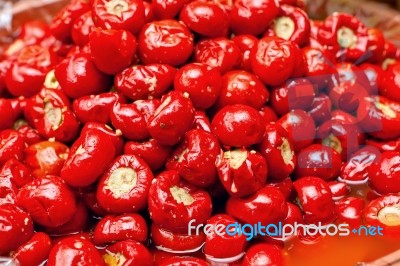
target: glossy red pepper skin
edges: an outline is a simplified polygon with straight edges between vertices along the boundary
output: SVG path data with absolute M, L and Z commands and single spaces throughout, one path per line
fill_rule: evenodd
M 256 224 L 260 221 L 262 225 L 267 225 L 271 223 L 277 223 L 285 218 L 288 209 L 285 197 L 277 188 L 266 186 L 260 190 L 246 198 L 236 198 L 230 197 L 226 205 L 226 212 L 233 217 L 243 223 Z
M 72 236 L 63 239 L 56 243 L 51 250 L 48 258 L 47 265 L 51 266 L 68 265 L 80 265 L 103 266 L 105 265 L 101 256 L 93 244 L 84 238 L 79 236 Z
M 0 130 L 11 128 L 13 124 L 16 117 L 12 106 L 12 102 L 10 100 L 3 98 L 1 98 L 0 101 L 0 114 L 2 118 L 0 122 Z
M 312 47 L 305 47 L 301 50 L 305 59 L 305 75 L 312 83 L 317 85 L 321 89 L 326 87 L 331 79 L 335 78 L 337 75 L 337 70 L 333 64 L 335 61 L 330 54 L 323 49 Z
M 85 189 L 80 197 L 81 197 L 86 206 L 91 212 L 94 215 L 98 217 L 102 217 L 108 214 L 106 210 L 104 210 L 99 204 L 96 195 L 96 188 L 94 187 L 90 187 L 89 189 Z
M 173 151 L 172 146 L 163 145 L 159 143 L 154 139 L 149 140 L 144 142 L 136 142 L 130 141 L 126 142 L 124 149 L 124 154 L 132 154 L 138 156 L 144 160 L 153 171 L 154 171 L 162 167 L 165 163 L 167 159 Z
M 113 145 L 115 148 L 115 155 L 117 156 L 123 153 L 124 143 L 124 141 L 119 131 L 115 130 L 114 130 L 109 126 L 106 124 L 95 122 L 89 122 L 84 125 L 84 126 L 81 131 L 81 136 L 86 135 L 86 131 L 91 131 L 92 129 L 104 137 L 110 140 Z
M 363 131 L 374 137 L 384 140 L 394 139 L 400 136 L 400 133 L 398 129 L 400 125 L 400 103 L 388 99 L 382 96 L 369 96 L 361 99 L 359 107 L 357 111 L 357 118 L 360 126 Z
M 189 223 L 192 219 L 196 219 L 194 225 L 203 223 L 211 216 L 212 204 L 211 199 L 208 193 L 182 180 L 177 171 L 165 171 L 160 174 L 157 177 L 150 187 L 148 201 L 148 205 L 150 216 L 153 222 L 161 227 L 174 232 L 187 232 Z
M 316 124 L 319 125 L 326 121 L 327 121 L 331 118 L 332 114 L 332 104 L 330 99 L 326 94 L 322 93 L 321 93 L 315 97 L 313 102 L 309 110 L 308 109 L 308 114 L 312 117 Z
M 186 131 L 187 131 L 192 127 L 194 119 L 195 110 L 192 103 L 187 94 L 176 91 L 173 91 L 163 96 L 161 104 L 156 110 L 154 114 L 148 118 L 147 126 L 151 137 L 157 140 L 160 144 L 169 145 L 175 145 L 182 139 Z
M 106 265 L 117 265 L 119 264 L 125 266 L 131 265 L 135 265 L 152 266 L 153 264 L 153 259 L 152 255 L 144 245 L 140 243 L 133 240 L 127 240 L 121 241 L 116 243 L 109 246 L 105 249 L 106 253 L 103 255 L 103 259 Z
M 356 65 L 348 62 L 341 62 L 336 64 L 336 68 L 338 73 L 338 78 L 334 77 L 330 82 L 328 89 L 328 93 L 332 87 L 339 85 L 339 84 L 348 82 L 351 84 L 355 84 L 359 85 L 363 87 L 365 91 L 372 95 L 376 94 L 376 90 L 372 87 L 367 75 L 366 74 L 363 69 Z
M 349 113 L 352 113 L 357 110 L 361 99 L 369 95 L 368 91 L 364 89 L 364 87 L 359 84 L 349 81 L 345 81 L 333 87 L 330 91 L 329 96 L 334 107 Z
M 116 149 L 113 143 L 109 137 L 106 137 L 104 133 L 102 135 L 97 129 L 88 129 L 77 139 L 71 147 L 66 161 L 61 171 L 61 176 L 68 185 L 75 187 L 84 187 L 92 184 L 98 180 L 107 168 L 114 158 L 116 154 Z
M 185 252 L 192 253 L 189 251 L 193 251 L 200 248 L 204 243 L 205 239 L 205 235 L 202 231 L 198 235 L 193 233 L 193 234 L 188 235 L 187 232 L 183 234 L 172 232 L 164 229 L 152 223 L 151 228 L 151 238 L 152 242 L 158 249 L 167 251 L 176 252 Z
M 58 61 L 57 55 L 52 51 L 38 45 L 34 45 L 23 48 L 16 59 L 13 62 L 7 72 L 5 78 L 5 83 L 8 91 L 14 96 L 19 97 L 19 96 L 30 97 L 39 92 L 45 80 L 46 74 L 55 66 Z
M 41 89 L 40 93 L 28 100 L 24 111 L 25 117 L 31 125 L 33 125 L 44 138 L 54 138 L 58 141 L 65 142 L 69 142 L 75 139 L 78 133 L 79 127 L 79 123 L 70 108 L 70 103 L 66 95 L 61 90 Z
M 184 64 L 190 56 L 193 50 L 194 43 L 192 34 L 186 26 L 174 20 L 161 20 L 159 21 L 154 21 L 147 24 L 143 27 L 138 37 L 138 51 L 141 61 L 145 64 L 157 63 L 166 64 L 173 66 L 178 66 Z M 161 35 L 154 35 L 154 32 L 159 32 Z
M 256 36 L 264 32 L 270 24 L 275 18 L 279 13 L 279 5 L 277 1 L 267 0 L 260 1 L 248 0 L 242 0 L 234 2 L 232 9 L 230 11 L 229 21 L 231 29 L 235 35 L 242 34 L 250 34 Z
M 350 124 L 354 125 L 357 124 L 357 118 L 351 114 L 345 112 L 337 109 L 332 111 L 332 115 L 331 120 L 337 121 L 343 124 Z
M 364 63 L 358 66 L 363 71 L 367 78 L 369 82 L 371 89 L 369 90 L 370 94 L 376 94 L 378 91 L 380 86 L 380 82 L 384 77 L 384 72 L 382 68 L 378 65 L 376 65 L 368 63 Z
M 148 139 L 150 136 L 149 132 L 147 128 L 147 122 L 144 115 L 142 114 L 134 104 L 124 104 L 116 103 L 112 108 L 110 115 L 111 122 L 114 128 L 121 131 L 123 136 L 129 140 L 138 141 L 142 141 Z
M 258 78 L 258 77 L 251 73 L 243 70 L 233 70 L 224 74 L 222 78 L 222 84 L 220 93 L 216 104 L 218 109 L 229 105 L 238 104 L 242 104 L 247 105 L 254 108 L 258 110 L 265 105 L 268 100 L 269 96 L 269 92 L 265 86 Z
M 39 134 L 39 132 L 35 129 L 27 125 L 21 125 L 17 130 L 19 134 L 23 139 L 27 145 L 32 145 L 36 143 L 40 142 L 44 140 Z
M 243 35 L 237 35 L 232 38 L 232 39 L 237 45 L 241 51 L 242 56 L 240 61 L 241 61 L 239 68 L 239 69 L 251 72 L 250 57 L 250 50 L 255 46 L 258 41 L 258 39 L 254 36 L 249 34 L 245 34 Z
M 47 259 L 49 254 L 52 247 L 52 243 L 50 237 L 44 233 L 40 232 L 36 232 L 29 241 L 18 247 L 18 249 L 13 252 L 12 257 L 18 260 L 19 264 L 22 266 L 39 265 Z
M 92 6 L 92 14 L 93 20 L 96 26 L 105 29 L 110 29 L 125 30 L 129 31 L 133 34 L 137 34 L 143 26 L 145 22 L 145 11 L 144 6 L 142 1 L 136 0 L 125 0 L 118 2 L 111 2 L 104 0 L 95 0 Z
M 74 113 L 77 118 L 81 123 L 94 122 L 104 123 L 107 124 L 111 122 L 110 117 L 110 113 L 115 103 L 125 103 L 126 101 L 125 97 L 117 93 L 111 92 L 107 92 L 96 95 L 84 96 L 73 101 L 72 108 Z
M 337 218 L 339 223 L 344 223 L 348 224 L 352 228 L 357 228 L 362 225 L 363 221 L 363 214 L 365 206 L 365 202 L 362 198 L 354 197 L 347 197 L 335 202 L 335 208 L 338 218 Z
M 227 35 L 229 28 L 228 17 L 228 13 L 224 10 L 222 6 L 217 3 L 212 2 L 208 2 L 198 0 L 194 1 L 190 1 L 186 5 L 185 4 L 180 12 L 179 20 L 186 24 L 190 30 L 199 34 L 203 36 L 210 37 L 222 37 Z
M 100 71 L 109 74 L 115 74 L 120 72 L 132 64 L 136 53 L 137 46 L 136 37 L 128 31 L 124 30 L 116 30 L 112 29 L 106 30 L 102 30 L 97 28 L 90 34 L 89 41 L 91 56 L 93 62 Z
M 161 102 L 161 100 L 157 99 L 150 99 L 146 100 L 137 100 L 132 103 L 137 107 L 137 108 L 144 116 L 146 120 L 146 121 L 155 113 L 156 109 L 160 106 Z
M 202 40 L 197 43 L 194 48 L 194 61 L 198 63 L 202 63 L 207 65 L 218 70 L 223 74 L 235 67 L 240 65 L 241 52 L 239 48 L 235 42 L 224 37 L 219 37 L 217 38 L 211 38 Z
M 279 246 L 271 244 L 264 243 L 260 244 L 256 244 L 252 246 L 246 251 L 246 255 L 244 256 L 242 266 L 250 266 L 257 265 L 261 263 L 265 266 L 281 266 L 285 265 L 284 262 L 283 250 Z
M 295 173 L 298 178 L 309 176 L 313 176 L 318 177 L 326 181 L 333 180 L 337 178 L 340 172 L 340 168 L 342 164 L 342 161 L 339 153 L 336 152 L 333 148 L 329 147 L 319 144 L 313 144 L 301 150 L 297 155 L 297 163 Z
M 400 164 L 400 157 L 396 151 L 391 151 L 389 152 L 383 152 L 380 157 L 380 160 L 375 160 L 370 166 L 368 170 L 369 180 L 369 184 L 371 188 L 381 195 L 385 194 L 396 193 L 400 192 L 400 174 L 399 170 Z
M 130 213 L 117 216 L 109 215 L 104 217 L 99 221 L 94 230 L 93 241 L 95 245 L 103 245 L 108 243 L 112 243 L 125 240 L 134 240 L 140 242 L 145 242 L 147 238 L 148 232 L 146 222 L 142 216 L 138 214 L 134 213 Z
M 44 141 L 29 146 L 24 150 L 25 158 L 25 164 L 29 167 L 31 171 L 33 176 L 37 178 L 41 178 L 47 175 L 55 175 L 59 176 L 62 168 L 66 159 L 68 155 L 69 149 L 66 145 L 60 142 L 52 141 Z
M 269 106 L 263 106 L 259 111 L 259 112 L 262 116 L 265 123 L 267 124 L 272 122 L 276 122 L 278 119 L 278 117 L 274 110 Z
M 186 133 L 182 143 L 178 146 L 167 162 L 165 167 L 169 170 L 177 170 L 181 177 L 194 185 L 202 187 L 207 187 L 215 183 L 217 176 L 217 170 L 215 161 L 221 150 L 218 140 L 215 135 L 200 129 L 194 129 L 187 132 Z
M 184 256 L 186 257 L 173 257 L 169 259 L 165 260 L 165 262 L 163 262 L 158 266 L 182 266 L 186 265 L 195 266 L 208 266 L 209 264 L 209 263 L 201 259 L 194 257 L 188 257 Z
M 293 143 L 293 148 L 296 153 L 313 143 L 316 132 L 315 122 L 309 114 L 302 110 L 295 109 L 281 117 L 276 123 L 279 124 L 288 131 L 289 142 Z
M 221 74 L 216 70 L 205 64 L 197 63 L 191 63 L 184 66 L 178 70 L 175 76 L 174 81 L 174 89 L 183 93 L 187 92 L 195 108 L 204 110 L 209 108 L 216 102 L 218 97 L 220 97 L 220 93 L 222 85 L 222 81 Z
M 236 149 L 234 150 L 229 150 L 221 153 L 217 159 L 216 164 L 220 180 L 226 191 L 233 197 L 245 197 L 250 195 L 261 189 L 265 184 L 267 178 L 268 172 L 267 162 L 261 154 L 253 150 L 250 151 L 245 149 Z
M 115 77 L 114 85 L 118 92 L 132 100 L 142 100 L 146 99 L 159 98 L 172 86 L 176 72 L 176 68 L 173 67 L 166 64 L 162 64 L 154 63 L 156 64 L 135 65 L 125 69 Z
M 382 152 L 387 151 L 400 151 L 400 139 L 385 141 L 380 141 L 372 139 L 366 139 L 366 144 L 377 148 L 378 150 Z
M 226 214 L 218 214 L 213 216 L 207 220 L 207 224 L 214 226 L 215 230 L 211 230 L 211 234 L 206 237 L 206 241 L 204 247 L 204 254 L 211 257 L 216 258 L 230 258 L 236 256 L 240 254 L 244 251 L 246 243 L 246 238 L 244 234 L 236 234 L 232 235 L 226 233 L 226 227 L 231 224 L 239 222 L 232 217 Z M 223 228 L 222 235 L 218 235 L 215 231 L 218 226 Z
M 0 172 L 0 179 L 5 180 L 6 180 L 11 183 L 11 186 L 14 186 L 19 189 L 28 183 L 32 182 L 33 180 L 33 176 L 32 176 L 30 171 L 26 165 L 17 160 L 13 158 L 5 162 L 3 166 L 1 167 Z
M 250 146 L 261 142 L 265 133 L 265 126 L 262 117 L 257 110 L 249 106 L 241 104 L 235 104 L 226 106 L 218 111 L 211 122 L 212 131 L 223 145 L 237 147 Z
M 290 201 L 292 199 L 293 193 L 293 183 L 290 177 L 286 177 L 286 178 L 280 181 L 274 181 L 268 180 L 266 186 L 271 187 L 277 188 L 285 197 L 287 201 Z
M 145 208 L 147 203 L 147 198 L 150 186 L 153 179 L 153 175 L 147 164 L 140 158 L 134 155 L 121 155 L 112 162 L 104 173 L 98 184 L 97 192 L 96 196 L 100 206 L 110 213 L 117 213 L 136 212 Z
M 53 19 L 50 25 L 50 30 L 52 35 L 58 40 L 65 42 L 69 42 L 71 38 L 71 30 L 73 26 L 74 21 L 81 15 L 90 10 L 90 7 L 87 1 L 81 0 L 73 0 L 60 11 Z
M 342 160 L 345 161 L 363 144 L 364 140 L 364 136 L 356 125 L 352 124 L 345 124 L 335 120 L 331 120 L 323 123 L 318 129 L 316 136 L 317 141 L 326 146 L 332 147 L 337 152 L 341 155 Z
M 345 58 L 345 59 L 353 62 L 360 59 L 367 52 L 368 40 L 368 32 L 365 25 L 355 17 L 349 14 L 341 13 L 336 13 L 326 18 L 323 24 L 319 26 L 318 36 L 318 40 L 336 55 L 337 59 Z M 351 31 L 351 33 L 345 33 L 347 31 Z M 340 32 L 344 30 L 345 32 Z
M 27 210 L 27 211 L 35 222 L 36 223 L 44 226 L 53 227 L 59 226 L 69 221 L 76 211 L 76 203 L 74 195 L 67 185 L 63 181 L 63 180 L 56 176 L 48 176 L 43 178 L 35 180 L 23 186 L 19 191 L 17 197 L 17 205 Z
M 301 47 L 307 44 L 309 39 L 310 33 L 311 28 L 310 23 L 308 16 L 305 11 L 300 8 L 290 5 L 282 4 L 279 8 L 279 12 L 276 17 L 274 21 L 268 29 L 265 34 L 269 36 L 276 36 L 286 40 L 291 41 L 295 43 Z M 284 19 L 289 19 L 293 25 L 293 29 L 281 28 L 286 26 Z
M 77 18 L 74 22 L 72 26 L 71 33 L 71 37 L 74 43 L 79 46 L 83 46 L 89 43 L 89 37 L 90 33 L 94 30 L 95 26 L 92 18 L 92 14 L 91 11 L 86 11 L 88 12 L 84 13 Z
M 400 65 L 399 63 L 395 63 L 390 65 L 389 65 L 387 69 L 382 73 L 382 77 L 380 83 L 379 89 L 379 93 L 383 96 L 391 100 L 396 101 L 400 101 L 400 83 L 398 80 L 400 76 Z
M 294 44 L 278 37 L 262 37 L 252 49 L 250 53 L 250 60 L 251 68 L 254 74 L 258 75 L 261 80 L 266 84 L 272 86 L 278 86 L 282 84 L 293 74 L 296 61 L 296 57 L 294 55 L 295 48 Z
M 210 121 L 208 117 L 204 111 L 195 111 L 195 116 L 192 129 L 199 129 L 203 130 L 207 132 L 211 132 L 211 125 Z
M 293 183 L 293 184 L 298 196 L 298 199 L 304 214 L 304 219 L 306 223 L 311 224 L 316 224 L 319 222 L 323 223 L 323 224 L 332 222 L 336 217 L 334 202 L 332 198 L 332 194 L 327 183 L 323 179 L 316 177 L 310 176 L 301 178 Z
M 0 166 L 10 159 L 14 158 L 21 161 L 22 160 L 24 155 L 23 151 L 25 147 L 25 143 L 23 139 L 18 133 L 17 131 L 9 129 L 7 129 L 0 132 Z
M 0 212 L 0 222 L 1 226 L 0 235 L 0 254 L 7 255 L 7 253 L 16 249 L 21 245 L 28 241 L 32 236 L 34 232 L 33 223 L 28 213 L 24 211 L 18 207 L 12 204 L 1 205 Z
M 351 188 L 345 182 L 337 181 L 329 181 L 328 183 L 332 196 L 335 201 L 339 200 L 343 198 L 351 192 Z
M 278 115 L 281 116 L 285 114 L 294 109 L 307 110 L 312 106 L 315 96 L 315 90 L 313 84 L 306 79 L 300 78 L 285 82 L 286 83 L 281 86 L 276 87 L 272 89 L 270 97 L 270 102 L 271 106 Z
M 340 177 L 343 181 L 351 184 L 353 181 L 358 182 L 362 182 L 367 180 L 369 176 L 369 169 L 374 162 L 381 162 L 381 152 L 375 147 L 367 145 L 353 153 L 349 158 L 348 161 L 343 164 L 341 168 Z
M 380 29 L 376 28 L 369 28 L 368 31 L 368 51 L 369 51 L 371 55 L 368 61 L 373 63 L 377 63 L 382 62 L 383 57 L 385 48 L 385 38 L 382 31 Z
M 66 236 L 70 235 L 84 232 L 87 228 L 89 224 L 89 219 L 90 219 L 88 210 L 86 206 L 82 201 L 76 203 L 76 210 L 73 215 L 71 219 L 67 220 L 69 221 L 57 227 L 46 227 L 42 229 L 45 232 L 52 236 Z
M 97 69 L 89 54 L 83 53 L 77 53 L 65 59 L 55 67 L 55 76 L 65 94 L 72 99 L 76 99 L 87 95 L 96 94 L 103 92 L 109 88 L 111 84 L 110 77 Z
M 400 196 L 396 195 L 385 195 L 372 200 L 369 203 L 365 208 L 364 213 L 364 219 L 367 225 L 372 226 L 380 226 L 383 230 L 382 234 L 387 237 L 391 237 L 398 238 L 400 234 L 400 230 L 399 221 L 397 215 L 398 206 L 400 203 Z M 394 216 L 393 220 L 389 219 Z
M 269 180 L 281 181 L 288 177 L 294 170 L 297 160 L 296 156 L 293 149 L 293 144 L 290 140 L 287 132 L 282 126 L 278 124 L 273 122 L 266 125 L 266 133 L 262 142 L 259 144 L 258 149 L 263 156 L 266 160 L 268 167 L 268 174 Z

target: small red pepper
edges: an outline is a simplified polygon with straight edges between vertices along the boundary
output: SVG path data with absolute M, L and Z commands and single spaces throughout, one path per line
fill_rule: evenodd
M 97 224 L 94 230 L 93 237 L 93 243 L 97 245 L 102 245 L 119 241 L 128 240 L 134 240 L 142 243 L 146 241 L 148 236 L 148 230 L 146 222 L 142 216 L 138 214 L 134 213 L 128 213 L 117 216 L 109 215 L 102 218 Z
M 73 216 L 76 210 L 76 201 L 74 195 L 68 186 L 64 183 L 62 179 L 56 176 L 47 175 L 46 177 L 32 181 L 21 188 L 17 196 L 17 205 L 25 209 L 36 223 L 44 226 L 53 227 L 59 226 L 69 221 Z
M 147 203 L 147 198 L 151 183 L 153 179 L 153 175 L 150 169 L 144 161 L 135 155 L 121 155 L 115 159 L 104 173 L 98 184 L 97 192 L 96 196 L 100 206 L 109 212 L 114 213 L 136 212 L 144 209 Z
M 20 246 L 12 253 L 12 257 L 18 260 L 19 264 L 22 266 L 39 265 L 45 262 L 49 255 L 50 251 L 52 247 L 52 243 L 50 238 L 47 234 L 40 232 L 36 232 L 29 241 Z
M 74 235 L 63 239 L 54 245 L 50 252 L 47 263 L 48 266 L 68 265 L 97 266 L 104 266 L 104 262 L 99 252 L 96 248 L 91 242 L 84 238 L 78 235 Z
M 221 150 L 218 140 L 215 135 L 200 129 L 194 129 L 187 132 L 186 133 L 183 141 L 177 148 L 166 163 L 166 168 L 169 170 L 177 170 L 182 177 L 192 184 L 202 187 L 207 187 L 215 183 L 217 176 L 217 170 L 215 161 Z
M 12 204 L 1 205 L 0 212 L 0 255 L 6 255 L 10 252 L 16 249 L 20 246 L 27 242 L 33 235 L 34 231 L 33 224 L 32 220 L 28 213 L 24 211 L 18 207 Z
M 318 36 L 318 40 L 337 56 L 335 57 L 340 60 L 344 60 L 354 62 L 358 60 L 362 60 L 362 57 L 365 56 L 368 50 L 368 34 L 367 27 L 362 22 L 352 15 L 343 13 L 335 13 L 324 20 L 324 23 L 319 27 Z
M 265 34 L 265 35 L 270 36 L 276 36 L 281 38 L 285 40 L 291 41 L 295 43 L 301 47 L 308 43 L 308 41 L 310 34 L 310 28 L 311 28 L 308 16 L 305 11 L 300 8 L 291 5 L 287 5 L 283 4 L 285 5 L 280 5 L 279 12 L 271 25 Z
M 66 161 L 61 171 L 61 176 L 68 185 L 76 187 L 84 187 L 92 184 L 98 180 L 113 160 L 116 154 L 116 148 L 110 137 L 96 129 L 86 129 L 71 147 Z
M 130 141 L 126 142 L 124 149 L 124 154 L 131 154 L 136 155 L 143 159 L 149 166 L 153 171 L 157 170 L 162 167 L 165 163 L 167 159 L 173 151 L 173 147 L 171 146 L 163 145 L 159 143 L 154 139 L 149 140 L 144 142 L 136 142 Z
M 58 141 L 67 142 L 74 140 L 78 134 L 79 128 L 79 123 L 70 108 L 70 104 L 69 100 L 61 90 L 45 89 L 41 89 L 40 93 L 28 100 L 24 111 L 25 117 L 31 125 L 33 125 L 44 138 L 54 138 Z
M 216 101 L 218 97 L 221 97 L 220 92 L 222 84 L 222 80 L 221 75 L 219 71 L 205 64 L 197 63 L 192 63 L 184 66 L 178 70 L 175 76 L 174 81 L 174 89 L 183 93 L 187 92 L 194 105 L 195 109 L 207 109 L 211 107 Z
M 296 156 L 293 149 L 293 143 L 289 139 L 288 132 L 280 125 L 273 122 L 266 125 L 266 132 L 265 136 L 263 140 L 260 144 L 258 149 L 265 158 L 268 166 L 268 176 L 270 180 L 281 181 L 290 176 L 294 170 L 297 160 Z
M 125 30 L 129 31 L 133 34 L 137 34 L 145 23 L 145 11 L 143 1 L 139 0 L 114 0 L 110 1 L 106 0 L 94 0 L 92 7 L 92 14 L 93 20 L 95 25 L 104 29 L 108 29 Z
M 119 93 L 132 100 L 142 100 L 146 99 L 159 98 L 172 86 L 176 72 L 175 68 L 166 64 L 148 64 L 144 65 L 135 65 L 127 68 L 115 76 L 114 86 Z
M 137 46 L 136 37 L 128 31 L 124 30 L 115 30 L 111 29 L 107 30 L 96 28 L 91 32 L 89 39 L 90 51 L 93 62 L 100 71 L 109 74 L 115 74 L 120 72 L 132 64 L 135 58 Z
M 366 207 L 364 211 L 364 219 L 367 225 L 381 228 L 380 233 L 388 237 L 393 237 L 397 239 L 400 235 L 400 207 L 399 209 L 400 201 L 400 195 L 385 195 L 372 200 Z
M 18 133 L 17 131 L 9 129 L 0 132 L 0 166 L 1 166 L 7 161 L 13 158 L 18 160 L 22 160 L 24 156 L 23 151 L 25 148 L 25 143 L 23 139 Z
M 182 234 L 169 231 L 162 228 L 152 223 L 151 230 L 151 236 L 152 242 L 158 249 L 173 253 L 191 253 L 199 249 L 203 246 L 205 239 L 205 234 L 201 231 L 199 231 L 199 234 L 193 232 L 188 236 L 187 232 Z
M 218 175 L 222 184 L 228 193 L 233 197 L 245 197 L 251 195 L 262 188 L 265 184 L 268 172 L 267 163 L 263 156 L 260 153 L 253 150 L 248 150 L 242 149 L 229 150 L 221 153 L 217 159 L 216 164 L 218 172 Z
M 293 183 L 295 189 L 297 193 L 300 206 L 304 214 L 304 219 L 306 223 L 311 224 L 318 224 L 318 222 L 325 224 L 329 223 L 334 221 L 336 217 L 334 201 L 333 201 L 331 192 L 328 184 L 323 179 L 316 177 L 303 177 Z
M 54 141 L 44 141 L 32 145 L 27 147 L 24 152 L 25 154 L 25 164 L 29 167 L 32 172 L 32 175 L 37 178 L 41 178 L 47 175 L 55 175 L 59 176 L 64 163 L 67 158 L 69 150 L 68 146 L 60 142 Z
M 191 224 L 193 226 L 203 223 L 210 217 L 212 208 L 211 198 L 207 192 L 192 185 L 181 179 L 177 171 L 170 170 L 172 171 L 165 171 L 158 175 L 150 188 L 148 200 L 149 210 L 150 216 L 154 223 L 165 229 L 175 232 L 188 232 L 189 223 L 194 220 Z
M 243 223 L 247 223 L 253 225 L 260 223 L 265 226 L 272 223 L 277 223 L 281 221 L 286 217 L 288 209 L 286 199 L 279 189 L 270 186 L 266 186 L 250 196 L 245 198 L 238 198 L 230 197 L 226 205 L 226 212 L 233 217 Z
M 168 145 L 175 145 L 182 139 L 186 131 L 187 131 L 192 127 L 194 120 L 195 110 L 188 94 L 175 91 L 173 91 L 163 96 L 161 104 L 156 110 L 154 114 L 150 116 L 147 122 L 147 125 L 150 135 L 161 144 Z

